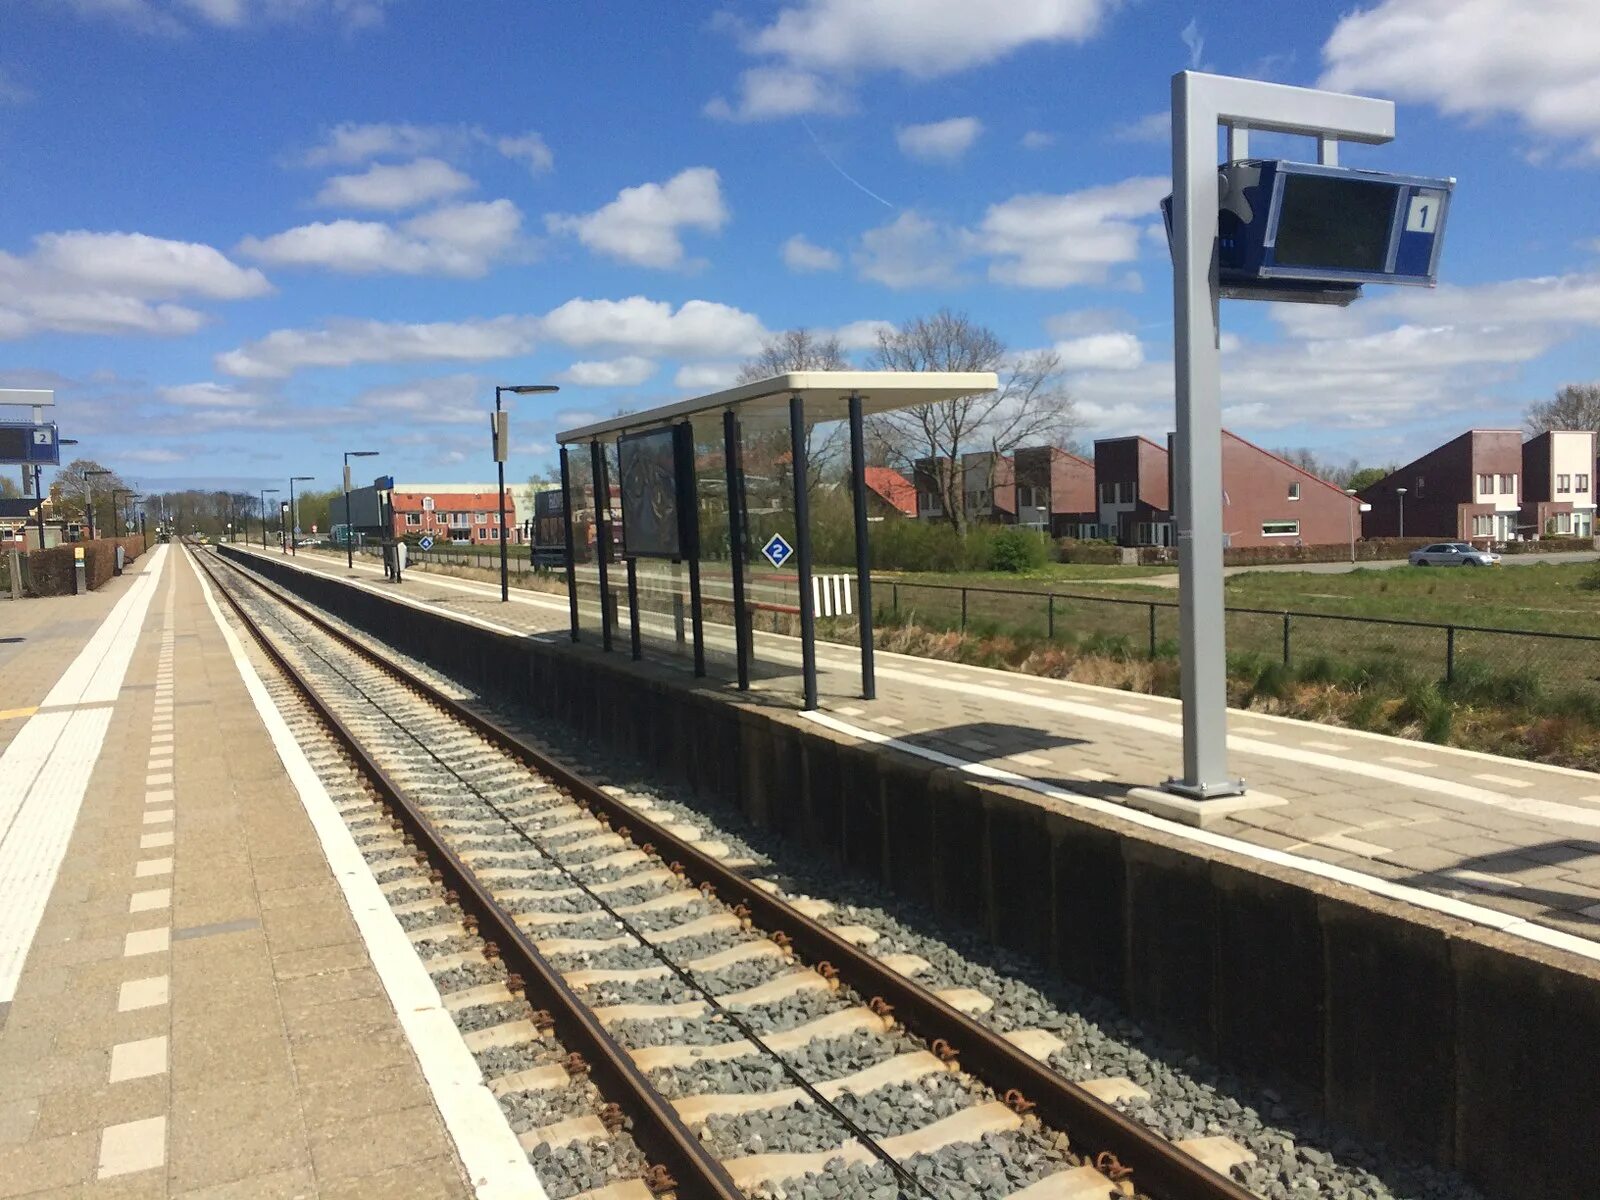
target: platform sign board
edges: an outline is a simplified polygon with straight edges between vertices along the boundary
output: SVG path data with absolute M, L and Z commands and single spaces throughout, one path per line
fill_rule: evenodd
M 1281 160 L 1248 159 L 1226 163 L 1218 168 L 1219 203 L 1217 235 L 1218 287 L 1224 297 L 1349 304 L 1367 283 L 1434 287 L 1454 180 Z M 1171 234 L 1171 200 L 1169 196 L 1161 206 Z
M 59 465 L 60 446 L 57 426 L 53 423 L 38 424 L 31 422 L 0 422 L 0 465 Z
M 680 559 L 684 552 L 681 508 L 679 427 L 668 426 L 620 436 L 618 446 L 624 556 Z
M 779 534 L 773 534 L 763 547 L 761 553 L 774 568 L 781 568 L 793 554 L 793 549 L 785 539 Z

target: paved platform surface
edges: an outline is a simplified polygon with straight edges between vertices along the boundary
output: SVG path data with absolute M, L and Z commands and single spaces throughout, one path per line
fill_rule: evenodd
M 27 952 L 0 995 L 0 1197 L 470 1197 L 452 1143 L 305 811 L 200 590 L 194 568 L 175 546 L 141 559 L 142 572 L 120 589 L 28 613 L 29 654 L 0 662 L 5 695 L 50 700 L 26 723 L 65 720 L 52 749 L 31 759 L 32 787 L 17 787 L 16 759 L 38 736 L 23 729 L 0 765 L 0 945 Z M 49 894 L 34 931 L 25 918 L 29 891 Z M 93 767 L 76 781 L 63 769 L 62 747 Z M 125 627 L 108 647 L 98 630 L 121 619 Z M 63 827 L 46 819 L 67 809 Z
M 1248 783 L 1253 806 L 1206 820 L 1204 831 L 1257 849 L 1259 855 L 1380 890 L 1398 884 L 1406 898 L 1593 957 L 1600 957 L 1600 775 L 1243 711 L 1229 713 L 1230 764 Z M 879 652 L 877 700 L 859 700 L 859 653 L 851 647 L 822 645 L 818 649 L 824 723 L 865 740 L 892 739 L 904 746 L 1105 804 L 1143 807 L 1149 790 L 1181 771 L 1181 709 L 1176 700 Z M 399 588 L 385 581 L 380 566 L 359 561 L 352 577 L 340 555 L 301 553 L 293 564 L 459 617 L 531 633 L 564 637 L 568 618 L 566 596 L 513 589 L 511 603 L 501 603 L 497 586 L 413 569 Z M 756 689 L 778 702 L 796 704 L 798 642 L 760 633 L 757 654 L 781 672 L 757 682 Z M 712 625 L 706 632 L 714 676 L 732 674 L 721 654 L 731 646 L 731 629 Z M 647 656 L 671 640 L 665 617 L 645 617 L 640 625 L 654 635 Z M 582 614 L 589 643 L 597 643 L 598 606 L 585 603 Z M 615 641 L 617 654 L 628 654 L 625 630 Z

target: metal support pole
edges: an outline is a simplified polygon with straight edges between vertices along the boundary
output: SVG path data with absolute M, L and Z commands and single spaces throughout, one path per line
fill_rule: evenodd
M 501 602 L 509 602 L 509 572 L 506 522 L 504 457 L 508 448 L 498 445 L 498 435 L 495 448 L 497 462 L 498 504 L 498 515 L 499 527 L 497 533 L 499 543 Z M 502 388 L 497 386 L 495 394 L 495 413 L 500 414 Z M 606 631 L 606 648 L 609 649 L 609 627 Z M 602 606 L 604 603 L 604 590 L 602 586 Z
M 858 586 L 857 607 L 861 662 L 862 697 L 870 701 L 875 698 L 875 673 L 873 635 L 873 615 L 868 537 L 867 500 L 862 402 L 859 393 L 851 392 L 848 411 L 850 431 L 852 481 Z
M 733 617 L 735 631 L 737 680 L 739 691 L 748 690 L 750 684 L 751 630 L 747 620 L 745 586 L 745 547 L 747 536 L 744 521 L 744 484 L 740 427 L 736 413 L 731 409 L 724 411 L 724 457 L 728 513 L 729 549 L 732 581 Z
M 1154 660 L 1157 650 L 1157 611 L 1155 603 L 1150 603 L 1148 613 L 1148 647 L 1149 657 Z
M 1055 597 L 1053 593 L 1047 594 L 1047 638 L 1053 641 L 1055 637 Z
M 704 636 L 703 603 L 700 568 L 700 529 L 697 473 L 695 469 L 694 436 L 691 423 L 685 421 L 678 426 L 678 468 L 680 475 L 681 518 L 687 535 L 685 550 L 688 565 L 694 677 L 706 676 Z
M 1283 666 L 1288 667 L 1291 663 L 1291 613 L 1286 611 L 1282 615 L 1282 656 Z
M 608 573 L 610 550 L 609 490 L 604 449 L 601 443 L 597 440 L 590 443 L 591 472 L 595 491 L 596 551 L 601 612 L 602 648 L 608 652 L 612 649 L 612 617 Z M 504 570 L 504 548 L 502 543 L 502 566 Z
M 795 559 L 797 566 L 803 669 L 803 709 L 809 711 L 818 708 L 818 696 L 811 544 L 809 524 L 808 469 L 804 401 L 802 394 L 795 393 L 790 396 L 790 426 L 796 547 Z
M 573 642 L 579 641 L 579 609 L 575 568 L 575 554 L 569 455 L 567 447 L 562 445 L 559 454 L 563 500 L 564 550 L 569 603 L 570 637 Z
M 1216 256 L 1218 205 L 1216 161 L 1218 124 L 1233 129 L 1232 148 L 1243 151 L 1242 128 L 1380 144 L 1394 138 L 1394 104 L 1368 98 L 1184 71 L 1172 76 L 1172 254 L 1174 270 L 1174 345 L 1176 410 L 1173 508 L 1177 518 L 1180 579 L 1181 688 L 1184 739 L 1183 778 L 1167 781 L 1167 789 L 1197 800 L 1242 792 L 1244 783 L 1228 773 L 1226 747 L 1226 674 L 1222 558 L 1221 400 L 1219 302 Z
M 968 620 L 968 589 L 963 586 L 960 590 L 961 600 L 960 632 L 964 634 L 966 632 Z
M 630 618 L 630 642 L 631 658 L 635 661 L 641 660 L 641 638 L 636 559 L 631 557 L 626 560 L 627 578 L 627 590 Z
M 345 536 L 347 551 L 347 570 L 353 570 L 353 530 L 351 522 L 351 509 L 350 490 L 348 484 L 348 463 L 346 459 L 345 469 L 346 475 L 344 497 L 346 513 Z
M 45 549 L 45 524 L 42 505 L 42 466 L 34 465 L 34 488 L 36 504 L 36 515 L 40 550 Z
M 1447 643 L 1446 684 L 1453 683 L 1455 672 L 1455 660 L 1456 628 L 1452 625 L 1446 627 Z
M 86 500 L 85 504 L 88 529 L 88 540 L 95 540 L 92 482 L 92 478 L 86 476 Z

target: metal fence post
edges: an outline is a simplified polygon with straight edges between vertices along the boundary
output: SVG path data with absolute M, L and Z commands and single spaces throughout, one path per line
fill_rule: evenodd
M 1446 683 L 1453 683 L 1455 671 L 1455 652 L 1456 630 L 1454 625 L 1446 626 Z
M 1287 611 L 1282 614 L 1282 657 L 1283 665 L 1287 667 L 1291 662 L 1291 614 Z
M 961 591 L 961 607 L 960 630 L 964 634 L 967 628 L 968 614 L 968 589 L 962 586 Z
M 1152 660 L 1156 657 L 1157 647 L 1157 609 L 1155 604 L 1151 603 L 1148 607 L 1148 640 L 1149 656 Z
M 899 611 L 899 586 L 897 582 L 892 585 L 892 610 L 896 617 L 898 617 Z
M 1047 595 L 1047 638 L 1053 641 L 1055 637 L 1055 597 L 1053 593 Z

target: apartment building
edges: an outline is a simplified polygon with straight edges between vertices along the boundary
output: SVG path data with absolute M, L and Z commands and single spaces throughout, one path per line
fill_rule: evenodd
M 989 451 L 964 452 L 958 469 L 948 456 L 918 459 L 913 465 L 913 482 L 916 492 L 918 517 L 927 520 L 946 520 L 945 494 L 952 489 L 961 496 L 967 522 L 990 521 L 1010 524 L 1015 518 L 1014 464 L 1012 458 Z M 949 489 L 942 485 L 959 471 L 958 488 Z
M 1409 537 L 1467 541 L 1471 539 L 1505 541 L 1517 537 L 1523 526 L 1522 511 L 1523 452 L 1521 432 L 1514 429 L 1472 429 L 1438 447 L 1362 491 L 1361 499 L 1372 506 L 1363 523 L 1367 537 Z M 1574 475 L 1586 469 L 1581 465 L 1566 470 Z M 1562 462 L 1566 463 L 1567 446 L 1562 444 Z
M 1519 527 L 1523 537 L 1560 536 L 1593 537 L 1595 530 L 1595 492 L 1596 434 L 1592 431 L 1546 431 L 1522 444 L 1522 502 Z
M 1066 525 L 1076 520 L 1078 515 L 1093 509 L 1095 492 L 1094 464 L 1090 460 L 1056 447 L 1018 448 L 1013 457 L 1014 519 L 1020 525 L 1045 531 L 1063 537 Z
M 1064 535 L 1087 540 L 1110 540 L 1126 546 L 1171 546 L 1173 542 L 1170 502 L 1171 489 L 1168 451 L 1146 437 L 1134 436 L 1096 441 L 1094 447 L 1094 488 L 1090 505 L 1063 523 Z

